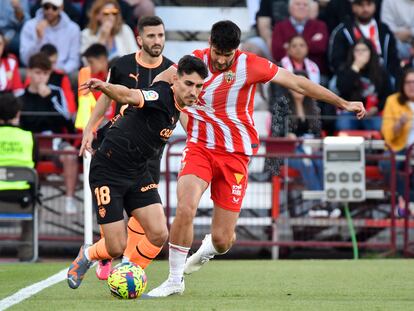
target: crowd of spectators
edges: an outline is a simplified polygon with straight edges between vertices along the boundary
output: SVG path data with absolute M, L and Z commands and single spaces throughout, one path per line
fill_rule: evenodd
M 301 99 L 298 95 L 279 88 L 271 88 L 268 107 L 272 115 L 271 135 L 303 138 L 325 135 L 334 135 L 340 131 L 353 130 L 377 131 L 394 151 L 401 154 L 405 153 L 408 146 L 413 143 L 414 124 L 411 86 L 414 63 L 414 22 L 412 18 L 414 11 L 414 1 L 406 0 L 261 0 L 256 15 L 255 35 L 247 39 L 242 48 L 258 53 L 292 72 L 298 72 L 312 80 L 326 86 L 344 98 L 363 102 L 367 111 L 367 119 L 358 120 L 347 112 L 338 111 L 322 103 L 317 103 L 319 110 L 316 114 L 308 99 Z M 319 182 L 320 168 L 317 161 L 301 160 L 289 160 L 289 167 L 295 167 L 300 172 L 307 188 L 313 190 L 320 188 Z M 400 205 L 404 205 L 402 179 L 398 178 L 398 189 Z M 385 175 L 389 168 L 385 163 L 380 163 Z M 308 152 L 302 147 L 297 147 L 296 153 Z M 315 124 L 319 124 L 320 132 L 315 132 Z M 316 117 L 320 123 L 313 122 Z M 272 173 L 279 173 L 273 168 Z M 300 102 L 308 102 L 301 106 Z M 311 105 L 306 109 L 301 108 Z

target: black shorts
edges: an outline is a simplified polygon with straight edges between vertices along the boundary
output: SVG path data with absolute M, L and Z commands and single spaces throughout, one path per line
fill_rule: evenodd
M 130 217 L 133 210 L 157 203 L 162 203 L 157 189 L 158 185 L 152 177 L 149 171 L 147 161 L 137 165 L 137 163 L 131 164 L 131 169 L 126 171 L 121 167 L 117 165 L 117 161 L 123 161 L 125 165 L 125 160 L 112 153 L 110 159 L 103 152 L 98 150 L 93 157 L 91 163 L 89 180 L 92 193 L 94 207 L 96 211 L 98 224 L 105 224 L 115 222 L 124 219 L 124 209 Z

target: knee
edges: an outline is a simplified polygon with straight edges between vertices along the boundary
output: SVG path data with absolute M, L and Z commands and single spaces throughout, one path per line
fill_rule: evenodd
M 224 253 L 228 251 L 232 246 L 234 243 L 236 239 L 236 235 L 233 231 L 233 233 L 227 235 L 223 233 L 224 234 L 213 234 L 212 237 L 212 241 L 215 248 L 219 253 Z
M 192 221 L 194 217 L 197 206 L 196 204 L 188 200 L 184 200 L 180 202 L 178 202 L 176 213 L 176 218 L 178 217 L 181 221 L 188 222 L 192 222 Z
M 108 253 L 112 258 L 116 258 L 122 256 L 123 253 L 126 247 L 126 240 L 125 242 L 121 242 L 116 244 L 117 245 L 106 245 Z
M 166 224 L 165 226 L 158 228 L 149 232 L 146 232 L 146 235 L 148 239 L 151 243 L 152 244 L 159 247 L 163 246 L 166 241 L 167 241 L 168 237 L 168 230 Z

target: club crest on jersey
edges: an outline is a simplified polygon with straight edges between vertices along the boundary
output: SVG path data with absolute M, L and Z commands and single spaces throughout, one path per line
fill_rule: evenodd
M 224 73 L 224 77 L 226 82 L 229 83 L 233 82 L 235 78 L 235 73 L 230 70 Z
M 159 95 L 156 91 L 150 90 L 147 91 L 143 90 L 142 89 L 142 93 L 143 95 L 145 100 L 149 101 L 153 101 L 158 100 L 159 96 Z

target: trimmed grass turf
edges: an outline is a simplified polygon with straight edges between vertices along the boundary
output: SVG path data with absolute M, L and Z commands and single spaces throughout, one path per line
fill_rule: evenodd
M 296 310 L 414 310 L 414 260 L 336 260 L 266 261 L 213 261 L 197 273 L 186 278 L 186 291 L 183 296 L 171 297 L 160 299 L 125 301 L 111 297 L 105 283 L 96 279 L 93 270 L 89 272 L 80 288 L 76 290 L 69 289 L 64 281 L 13 307 L 9 310 L 124 310 L 128 309 L 141 310 Z M 21 287 L 26 286 L 61 270 L 66 265 L 61 263 L 28 265 L 0 265 L 0 297 L 2 298 Z M 167 275 L 168 265 L 166 261 L 160 261 L 150 266 L 147 271 L 149 281 L 147 291 L 161 283 Z

